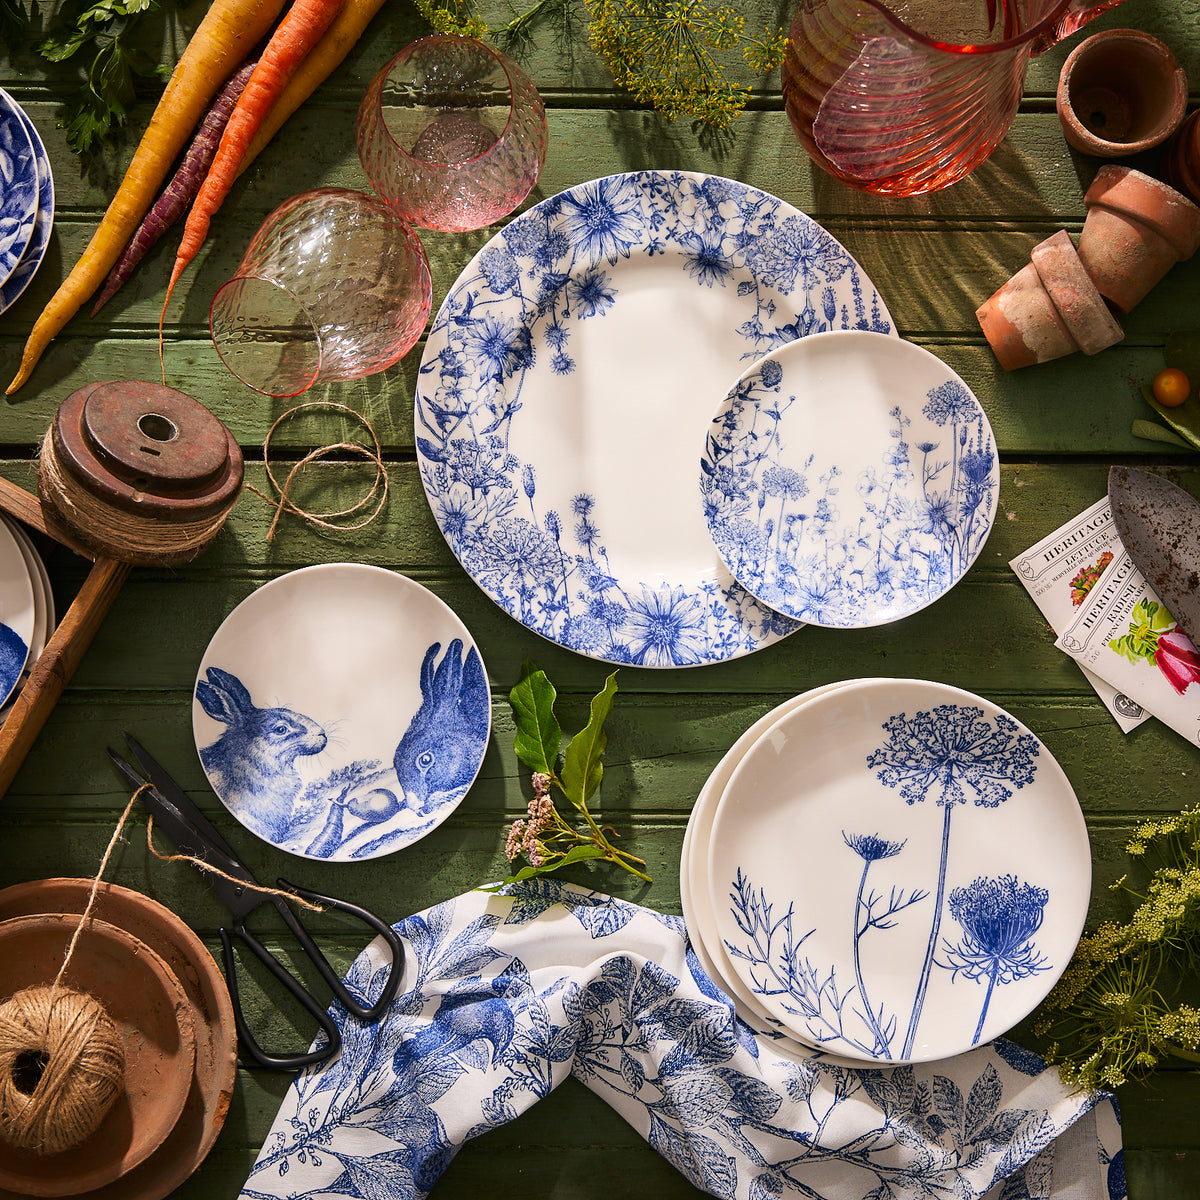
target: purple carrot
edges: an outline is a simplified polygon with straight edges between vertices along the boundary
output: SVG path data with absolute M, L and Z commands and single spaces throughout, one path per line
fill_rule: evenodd
M 227 82 L 207 111 L 177 170 L 137 229 L 109 274 L 92 311 L 93 317 L 129 278 L 142 258 L 183 214 L 198 192 L 218 148 L 222 134 L 238 99 L 257 62 L 249 61 L 241 66 Z

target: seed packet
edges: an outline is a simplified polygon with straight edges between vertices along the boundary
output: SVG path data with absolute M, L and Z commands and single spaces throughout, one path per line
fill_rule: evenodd
M 1055 644 L 1194 744 L 1200 744 L 1200 655 L 1122 548 L 1090 590 L 1074 621 Z
M 1115 555 L 1124 549 L 1113 521 L 1108 497 L 1104 496 L 1080 514 L 1008 563 L 1029 592 L 1057 636 L 1073 623 L 1089 590 Z M 1086 667 L 1082 667 L 1084 674 L 1123 731 L 1127 733 L 1145 720 L 1148 715 L 1138 704 Z

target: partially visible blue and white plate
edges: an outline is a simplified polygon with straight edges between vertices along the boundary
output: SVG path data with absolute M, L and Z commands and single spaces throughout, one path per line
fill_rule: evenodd
M 198 752 L 211 786 L 235 818 L 261 838 L 296 855 L 332 861 L 357 861 L 392 853 L 428 834 L 457 807 L 478 774 L 490 733 L 490 693 L 481 656 L 468 630 L 454 612 L 428 589 L 393 571 L 361 564 L 326 564 L 295 570 L 258 588 L 231 612 L 211 639 L 199 667 L 193 701 L 193 729 Z
M 6 702 L 20 681 L 34 637 L 36 620 L 33 580 L 18 542 L 7 523 L 0 521 L 0 707 Z
M 18 110 L 29 136 L 36 164 L 38 183 L 36 212 L 29 241 L 23 254 L 10 275 L 0 286 L 0 314 L 8 309 L 24 292 L 43 261 L 53 228 L 55 208 L 55 193 L 52 170 L 44 144 L 35 126 L 23 109 Z
M 543 201 L 502 228 L 466 266 L 433 320 L 418 375 L 415 418 L 420 475 L 437 524 L 468 573 L 509 615 L 552 642 L 601 661 L 668 669 L 724 661 L 771 644 L 799 628 L 797 622 L 755 601 L 731 576 L 713 547 L 695 494 L 695 452 L 716 402 L 747 364 L 774 347 L 823 330 L 853 328 L 893 332 L 890 316 L 874 286 L 846 249 L 809 217 L 774 197 L 731 179 L 685 172 L 645 171 L 594 179 Z
M 19 106 L 0 88 L 0 284 L 8 279 L 22 257 L 32 237 L 38 209 L 38 174 L 36 156 L 25 120 Z
M 822 626 L 856 629 L 894 621 L 930 605 L 958 582 L 977 558 L 992 527 L 998 502 L 999 466 L 991 428 L 980 404 L 963 381 L 935 355 L 912 343 L 866 331 L 828 332 L 779 347 L 749 368 L 732 388 L 713 417 L 700 463 L 700 490 L 710 534 L 729 570 L 753 596 L 792 619 Z
M 859 680 L 800 704 L 763 732 L 734 769 L 718 801 L 709 838 L 707 876 L 716 934 L 740 982 L 796 1039 L 849 1059 L 890 1065 L 952 1057 L 1005 1033 L 1038 1005 L 1066 968 L 1082 931 L 1091 891 L 1091 852 L 1083 816 L 1066 775 L 1035 735 L 991 701 L 943 684 L 916 680 Z

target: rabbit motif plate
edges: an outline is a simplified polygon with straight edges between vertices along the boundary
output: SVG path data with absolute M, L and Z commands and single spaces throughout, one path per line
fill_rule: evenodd
M 1002 1034 L 1040 1003 L 1068 964 L 1083 928 L 1091 890 L 1091 850 L 1081 810 L 1066 775 L 1038 739 L 1010 715 L 985 699 L 941 683 L 910 680 L 856 680 L 793 708 L 759 736 L 732 771 L 716 806 L 707 846 L 707 880 L 715 933 L 742 984 L 796 1039 L 849 1058 L 883 1065 L 953 1057 Z
M 992 527 L 998 501 L 999 469 L 991 428 L 979 402 L 962 380 L 932 353 L 912 343 L 866 331 L 838 331 L 793 342 L 767 354 L 742 375 L 714 415 L 699 467 L 700 491 L 709 530 L 723 560 L 741 584 L 758 599 L 794 619 L 826 627 L 857 628 L 892 622 L 931 604 L 961 579 L 979 554 Z
M 469 631 L 447 605 L 421 585 L 392 571 L 362 564 L 326 564 L 296 570 L 258 588 L 229 614 L 208 645 L 198 671 L 193 704 L 193 729 L 200 760 L 216 794 L 243 825 L 270 843 L 305 858 L 355 862 L 391 853 L 419 839 L 445 820 L 462 799 L 478 773 L 490 732 L 490 695 L 483 663 Z
M 732 577 L 714 549 L 696 493 L 696 452 L 716 402 L 748 364 L 773 348 L 819 331 L 850 328 L 895 333 L 877 290 L 843 246 L 810 218 L 778 199 L 734 180 L 687 172 L 642 171 L 599 178 L 551 197 L 513 219 L 480 250 L 458 278 L 431 325 L 416 385 L 415 416 L 420 475 L 436 521 L 462 565 L 492 599 L 522 624 L 559 645 L 603 661 L 663 669 L 712 663 L 748 654 L 797 630 L 799 623 L 759 603 Z

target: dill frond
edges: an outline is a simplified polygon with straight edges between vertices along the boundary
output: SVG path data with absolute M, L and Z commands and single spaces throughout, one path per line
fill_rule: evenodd
M 1139 902 L 1126 923 L 1107 922 L 1082 939 L 1068 967 L 1035 1016 L 1034 1035 L 1054 1039 L 1045 1053 L 1069 1085 L 1091 1090 L 1145 1079 L 1162 1059 L 1170 1056 L 1200 1063 L 1200 1011 L 1190 1003 L 1200 951 L 1200 807 L 1139 825 L 1125 848 L 1134 859 L 1156 860 L 1143 893 L 1130 886 L 1125 875 L 1113 885 Z
M 687 116 L 708 129 L 724 130 L 750 97 L 751 88 L 732 79 L 739 58 L 756 75 L 766 74 L 782 63 L 786 39 L 783 28 L 769 27 L 749 34 L 737 5 L 711 0 L 582 0 L 590 46 L 608 67 L 616 84 L 639 103 L 650 106 L 669 121 Z M 554 30 L 560 51 L 570 47 L 577 11 L 574 0 L 536 0 L 523 11 L 512 10 L 510 19 L 491 28 L 475 14 L 471 0 L 414 0 L 420 12 L 437 31 L 461 33 L 478 38 L 491 35 L 503 49 L 518 52 L 529 47 L 536 29 L 548 24 Z

